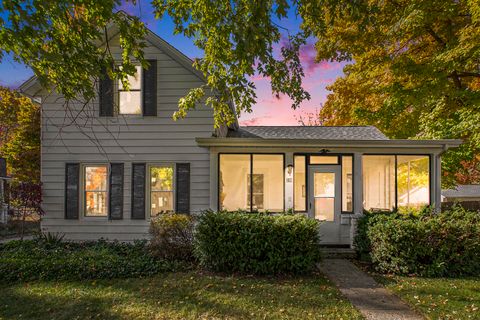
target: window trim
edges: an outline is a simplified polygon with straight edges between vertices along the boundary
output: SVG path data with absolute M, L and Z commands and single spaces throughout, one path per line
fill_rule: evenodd
M 80 166 L 81 170 L 80 171 L 81 176 L 80 177 L 80 196 L 79 196 L 81 203 L 81 217 L 87 219 L 109 219 L 109 209 L 110 187 L 110 183 L 109 179 L 111 170 L 109 163 L 103 163 L 105 162 L 97 163 L 92 163 L 81 163 Z M 105 190 L 106 198 L 106 215 L 87 215 L 86 204 L 86 167 L 100 167 L 103 166 L 107 168 L 106 175 L 106 192 Z
M 397 169 L 398 165 L 397 158 L 399 156 L 419 156 L 428 157 L 429 164 L 428 166 L 429 170 L 428 189 L 428 201 L 427 206 L 432 206 L 432 155 L 430 154 L 400 153 L 361 153 L 362 159 L 362 180 L 363 178 L 363 156 L 394 156 L 395 162 L 394 174 L 395 174 L 394 180 L 395 184 L 395 193 L 394 206 L 393 211 L 397 211 L 399 207 L 398 206 L 398 178 Z M 362 207 L 363 205 L 363 199 L 362 200 Z M 363 206 L 363 210 L 366 210 Z M 363 195 L 364 197 L 364 192 Z
M 308 171 L 310 166 L 340 166 L 341 170 L 340 189 L 340 196 L 341 214 L 353 214 L 355 211 L 355 176 L 354 172 L 355 168 L 355 154 L 353 153 L 293 153 L 293 166 L 295 163 L 295 156 L 305 156 L 305 181 L 306 191 L 309 187 Z M 342 158 L 343 156 L 352 157 L 352 211 L 343 211 L 343 174 Z M 310 156 L 337 156 L 338 160 L 337 164 L 310 164 Z M 300 211 L 295 210 L 295 201 L 293 201 L 293 209 L 295 213 L 308 213 L 308 191 L 305 198 L 305 206 L 306 210 Z M 295 187 L 293 187 L 293 199 L 295 199 Z M 295 185 L 295 177 L 293 182 Z
M 356 211 L 354 210 L 355 204 L 355 179 L 354 168 L 355 158 L 354 154 L 343 154 L 339 156 L 339 161 L 341 169 L 341 214 L 352 214 Z M 350 211 L 344 211 L 343 208 L 343 161 L 343 157 L 351 157 L 352 161 L 351 181 L 352 195 L 352 210 Z
M 308 157 L 308 165 L 337 165 L 341 164 L 341 154 L 332 154 L 329 153 L 325 154 L 309 154 Z M 312 163 L 311 159 L 312 155 L 314 157 L 323 157 L 321 156 L 328 157 L 332 157 L 330 158 L 336 157 L 337 160 L 336 163 Z
M 117 79 L 115 87 L 116 90 L 115 94 L 115 98 L 117 102 L 118 107 L 117 114 L 123 116 L 143 116 L 143 111 L 144 107 L 143 96 L 144 88 L 143 73 L 144 71 L 142 67 L 139 63 L 135 62 L 134 61 L 134 65 L 141 68 L 139 68 L 140 72 L 139 76 L 140 78 L 140 89 L 132 89 L 126 90 L 124 89 L 120 89 L 120 80 Z M 140 109 L 139 113 L 122 113 L 120 109 L 120 93 L 123 92 L 140 92 Z
M 148 215 L 148 218 L 154 218 L 159 215 L 152 215 L 151 212 L 151 185 L 150 181 L 151 177 L 150 169 L 153 167 L 171 167 L 173 171 L 172 180 L 172 198 L 173 204 L 172 213 L 176 212 L 176 164 L 173 162 L 155 162 L 151 163 L 146 163 L 146 176 L 145 181 L 146 185 L 145 192 L 146 192 L 145 199 L 146 211 Z
M 254 186 L 253 185 L 251 180 L 253 176 L 253 155 L 281 155 L 283 159 L 282 181 L 283 181 L 282 211 L 279 212 L 275 211 L 264 210 L 273 213 L 279 213 L 285 211 L 285 174 L 286 166 L 285 153 L 263 153 L 253 152 L 255 153 L 249 152 L 219 152 L 217 155 L 217 206 L 218 210 L 222 210 L 220 202 L 220 169 L 221 165 L 220 161 L 221 155 L 249 155 L 250 161 L 250 187 Z M 248 212 L 250 213 L 258 211 L 252 211 L 253 201 L 253 192 L 250 192 L 250 208 Z

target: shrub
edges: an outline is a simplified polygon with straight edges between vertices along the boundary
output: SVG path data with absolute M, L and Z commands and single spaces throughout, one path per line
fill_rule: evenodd
M 235 272 L 259 274 L 304 273 L 313 270 L 320 259 L 318 221 L 299 215 L 282 214 L 278 215 L 270 215 L 255 213 L 207 212 L 200 216 L 196 231 L 195 246 L 195 253 L 201 265 L 214 271 L 225 272 Z
M 27 281 L 40 279 L 45 280 L 60 280 L 67 279 L 71 280 L 138 277 L 153 275 L 157 273 L 176 269 L 181 266 L 179 263 L 166 261 L 153 257 L 149 252 L 145 242 L 125 243 L 100 241 L 83 243 L 61 242 L 52 241 L 46 242 L 40 239 L 35 240 L 13 241 L 0 245 L 0 282 Z
M 359 245 L 358 250 L 360 255 L 368 253 L 376 271 L 399 274 L 416 274 L 426 276 L 449 276 L 480 275 L 480 254 L 480 215 L 475 212 L 470 212 L 460 207 L 456 207 L 451 210 L 436 214 L 425 213 L 417 216 L 394 214 L 368 214 L 359 221 L 359 228 L 355 243 Z
M 150 232 L 152 236 L 149 246 L 150 252 L 155 256 L 164 259 L 181 260 L 185 260 L 189 261 L 193 259 L 193 234 L 194 222 L 192 216 L 183 214 L 165 214 L 151 220 Z
M 368 231 L 372 226 L 376 224 L 381 217 L 387 215 L 396 215 L 396 212 L 371 212 L 365 211 L 363 216 L 357 221 L 357 228 L 356 235 L 354 239 L 354 244 L 358 257 L 362 260 L 371 262 L 370 254 L 371 250 L 371 244 L 370 239 L 368 235 Z

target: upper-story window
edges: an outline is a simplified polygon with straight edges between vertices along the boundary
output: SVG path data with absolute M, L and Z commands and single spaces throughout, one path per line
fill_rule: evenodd
M 142 114 L 142 66 L 136 66 L 136 73 L 132 76 L 128 76 L 129 90 L 126 90 L 120 80 L 118 82 L 118 92 L 119 110 L 119 114 L 123 114 L 126 115 L 131 114 L 138 115 Z

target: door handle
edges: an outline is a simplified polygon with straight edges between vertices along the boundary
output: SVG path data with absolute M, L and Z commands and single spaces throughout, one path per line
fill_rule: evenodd
M 309 203 L 309 209 L 313 208 L 312 207 L 312 203 L 310 201 Z

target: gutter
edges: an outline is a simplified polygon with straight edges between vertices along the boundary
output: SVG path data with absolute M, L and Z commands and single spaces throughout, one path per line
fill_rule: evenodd
M 462 140 L 447 139 L 445 140 L 410 140 L 406 139 L 388 140 L 336 140 L 314 139 L 273 139 L 251 138 L 196 138 L 197 144 L 202 147 L 278 147 L 287 148 L 310 147 L 351 147 L 355 148 L 368 147 L 379 147 L 416 148 L 441 148 L 443 154 L 447 149 L 457 147 L 462 144 Z

